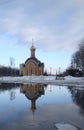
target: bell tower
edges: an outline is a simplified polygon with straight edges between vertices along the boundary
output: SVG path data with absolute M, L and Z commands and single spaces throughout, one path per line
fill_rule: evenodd
M 35 58 L 35 50 L 36 50 L 33 44 L 33 38 L 32 41 L 32 45 L 30 49 L 31 51 L 31 57 L 34 58 Z

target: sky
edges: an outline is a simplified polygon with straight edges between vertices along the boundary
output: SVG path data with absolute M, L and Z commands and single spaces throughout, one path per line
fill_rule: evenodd
M 0 0 L 0 65 L 10 66 L 10 62 L 11 56 L 14 60 L 14 67 L 18 67 L 19 69 L 19 64 L 23 63 L 27 60 L 26 59 L 30 57 L 30 48 L 32 44 L 32 37 L 34 41 L 34 45 L 36 49 L 36 57 L 45 64 L 45 70 L 50 71 L 50 67 L 52 71 L 52 73 L 58 71 L 60 67 L 61 71 L 62 71 L 69 67 L 71 60 L 72 55 L 78 48 L 78 46 L 80 42 L 84 37 L 84 0 Z

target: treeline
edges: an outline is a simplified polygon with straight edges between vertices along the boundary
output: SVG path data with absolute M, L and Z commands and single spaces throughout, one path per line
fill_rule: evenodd
M 84 76 L 84 40 L 82 40 L 79 45 L 78 48 L 78 49 L 72 56 L 70 67 L 67 69 L 66 70 L 64 73 L 64 75 L 78 76 Z
M 19 76 L 19 69 L 15 68 L 8 67 L 4 66 L 0 66 L 0 76 Z
M 71 68 L 74 68 L 84 72 L 84 40 L 82 40 L 82 41 L 79 45 L 79 47 L 77 51 L 72 55 L 71 66 Z

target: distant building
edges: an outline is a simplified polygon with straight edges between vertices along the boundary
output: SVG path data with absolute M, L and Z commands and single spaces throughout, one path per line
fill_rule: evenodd
M 32 42 L 32 45 L 30 49 L 31 53 L 31 56 L 24 62 L 26 63 L 20 64 L 20 75 L 27 76 L 35 75 L 40 76 L 38 75 L 43 75 L 44 71 L 44 63 L 43 63 L 35 57 L 35 50 L 36 50 L 33 44 Z

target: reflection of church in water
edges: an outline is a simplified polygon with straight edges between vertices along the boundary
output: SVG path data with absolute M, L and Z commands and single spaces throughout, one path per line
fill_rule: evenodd
M 39 84 L 34 85 L 30 84 L 23 84 L 21 87 L 21 92 L 25 94 L 26 97 L 30 100 L 31 100 L 31 110 L 34 112 L 36 109 L 36 100 L 42 95 L 44 95 L 44 91 L 45 93 L 44 88 L 46 86 Z

